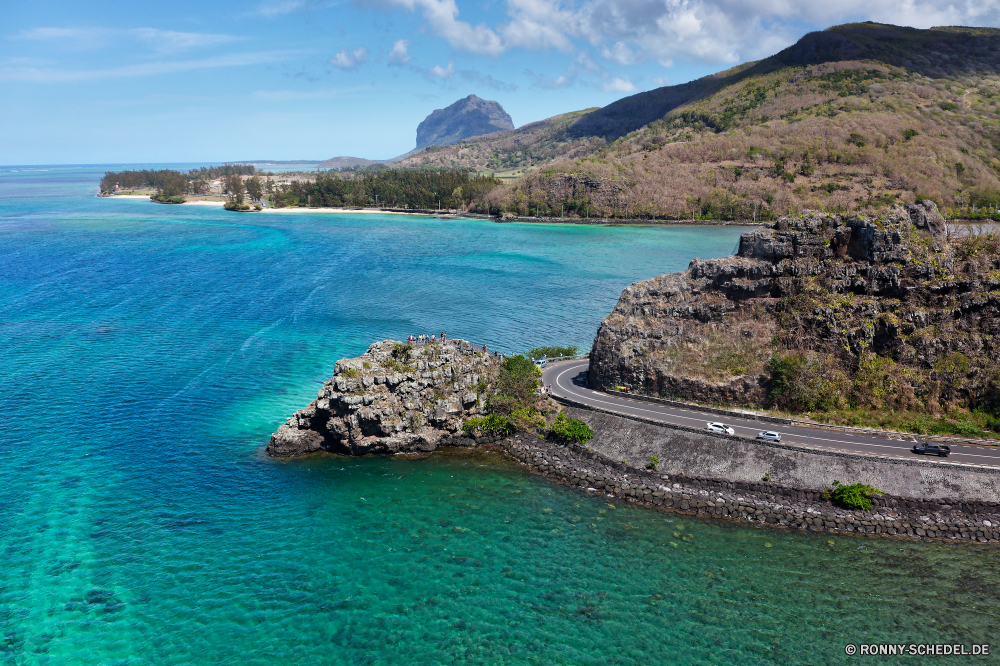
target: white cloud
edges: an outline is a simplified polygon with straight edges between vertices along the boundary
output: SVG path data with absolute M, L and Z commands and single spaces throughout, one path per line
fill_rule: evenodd
M 534 87 L 545 90 L 555 90 L 570 87 L 575 81 L 575 77 L 565 74 L 551 78 L 540 75 L 535 75 Z
M 238 36 L 224 34 L 170 31 L 153 28 L 138 28 L 123 30 L 100 28 L 67 28 L 42 27 L 18 32 L 17 39 L 49 42 L 72 48 L 92 48 L 130 41 L 139 41 L 157 53 L 171 53 L 200 48 L 207 48 L 241 40 Z
M 233 54 L 197 60 L 151 62 L 97 70 L 60 69 L 34 65 L 25 62 L 0 64 L 0 81 L 21 81 L 41 83 L 77 82 L 105 79 L 143 77 L 204 69 L 246 66 L 274 62 L 278 62 L 303 55 L 296 51 L 272 51 L 268 52 Z
M 636 64 L 642 61 L 644 57 L 640 51 L 629 48 L 625 43 L 618 41 L 610 47 L 606 46 L 602 47 L 601 55 L 604 59 L 612 61 L 620 65 L 625 66 Z
M 146 43 L 159 52 L 173 52 L 195 48 L 204 48 L 236 41 L 241 38 L 232 35 L 182 32 L 168 31 L 151 28 L 138 28 L 128 31 L 129 34 Z
M 636 87 L 628 78 L 615 77 L 604 82 L 602 86 L 604 92 L 623 93 L 631 93 L 637 91 Z
M 290 13 L 305 7 L 305 0 L 279 0 L 276 2 L 269 2 L 259 5 L 252 13 L 263 17 L 270 18 Z
M 458 20 L 459 10 L 455 0 L 359 0 L 364 4 L 399 7 L 422 14 L 431 31 L 444 39 L 454 48 L 480 55 L 498 56 L 503 52 L 504 48 L 501 38 L 494 31 L 483 24 L 473 26 L 467 22 Z
M 464 70 L 460 72 L 463 79 L 496 90 L 508 92 L 515 92 L 518 88 L 517 84 L 503 82 L 496 79 L 490 75 L 485 75 L 473 70 Z
M 427 76 L 434 79 L 444 80 L 448 80 L 454 77 L 455 73 L 455 66 L 453 61 L 449 61 L 447 68 L 436 65 L 427 71 Z
M 410 45 L 410 41 L 403 39 L 401 39 L 394 42 L 393 47 L 388 55 L 390 65 L 395 66 L 400 66 L 404 65 L 412 59 L 412 58 L 408 52 L 408 48 Z
M 506 17 L 491 24 L 481 23 L 474 26 L 460 19 L 456 0 L 358 0 L 369 5 L 400 8 L 422 15 L 429 31 L 443 38 L 453 48 L 475 54 L 497 56 L 512 48 L 541 49 L 553 48 L 573 52 L 583 44 L 590 44 L 603 58 L 621 65 L 632 65 L 648 58 L 668 67 L 677 59 L 717 65 L 766 56 L 789 45 L 802 35 L 804 25 L 819 29 L 847 21 L 870 20 L 925 28 L 935 25 L 1000 25 L 1000 0 L 844 0 L 822 3 L 811 0 L 505 0 Z
M 361 46 L 349 52 L 346 47 L 332 57 L 329 61 L 333 66 L 345 71 L 353 70 L 366 62 L 368 58 L 368 50 L 365 46 Z
M 589 53 L 584 50 L 576 55 L 564 74 L 553 78 L 537 75 L 528 70 L 527 75 L 535 77 L 534 87 L 549 90 L 564 88 L 574 85 L 581 76 L 607 75 L 604 68 L 590 58 Z
M 653 77 L 652 82 L 658 87 L 662 87 L 671 85 L 671 81 L 669 77 Z

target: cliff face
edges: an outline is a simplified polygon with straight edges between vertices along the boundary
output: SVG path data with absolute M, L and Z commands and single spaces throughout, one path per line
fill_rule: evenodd
M 797 411 L 855 406 L 939 410 L 942 405 L 975 408 L 1000 403 L 1000 375 L 996 361 L 1000 347 L 1000 247 L 995 236 L 969 236 L 948 240 L 944 222 L 932 202 L 897 208 L 886 218 L 878 220 L 811 215 L 781 219 L 771 227 L 744 233 L 736 256 L 708 261 L 693 260 L 686 272 L 662 276 L 630 285 L 598 331 L 591 355 L 590 385 L 609 390 L 620 384 L 651 395 L 711 403 L 764 406 L 775 404 Z
M 457 340 L 414 348 L 390 339 L 372 344 L 363 356 L 337 361 L 335 376 L 325 383 L 316 400 L 297 412 L 272 435 L 267 451 L 274 457 L 291 457 L 321 451 L 358 455 L 370 453 L 425 452 L 434 450 L 438 445 L 460 437 L 462 423 L 470 417 L 482 414 L 481 408 L 499 370 L 500 362 L 493 356 L 472 350 Z
M 450 145 L 464 139 L 504 130 L 514 130 L 513 121 L 498 102 L 481 99 L 474 95 L 470 95 L 445 108 L 435 110 L 418 125 L 416 141 L 417 150 L 432 146 L 443 146 Z

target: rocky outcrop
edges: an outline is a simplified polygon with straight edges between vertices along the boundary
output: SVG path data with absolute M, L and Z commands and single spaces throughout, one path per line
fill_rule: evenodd
M 513 121 L 498 102 L 480 99 L 475 95 L 470 95 L 445 108 L 435 110 L 418 125 L 416 141 L 417 150 L 432 146 L 443 146 L 450 145 L 464 139 L 504 130 L 514 130 Z
M 996 359 L 1000 350 L 1000 256 L 993 240 L 948 237 L 944 221 L 933 202 L 898 207 L 885 219 L 847 218 L 810 213 L 742 234 L 737 255 L 710 261 L 693 260 L 686 272 L 666 275 L 629 285 L 598 331 L 591 354 L 590 381 L 595 388 L 611 389 L 620 384 L 650 395 L 709 403 L 761 406 L 768 404 L 769 382 L 768 362 L 776 355 L 799 352 L 804 382 L 794 390 L 847 397 L 863 389 L 879 393 L 886 403 L 908 408 L 948 403 L 971 408 L 999 399 Z M 862 368 L 867 384 L 859 389 Z
M 315 400 L 294 415 L 272 435 L 266 451 L 274 457 L 293 457 L 321 451 L 354 455 L 374 453 L 429 452 L 444 444 L 462 443 L 462 423 L 469 418 L 480 415 L 500 367 L 500 360 L 492 354 L 477 351 L 463 341 L 438 342 L 418 347 L 390 340 L 373 343 L 363 356 L 337 361 L 335 376 L 325 383 Z

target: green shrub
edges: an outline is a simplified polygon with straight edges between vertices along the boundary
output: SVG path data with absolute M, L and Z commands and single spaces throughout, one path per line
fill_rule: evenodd
M 919 134 L 916 129 L 908 128 L 903 131 L 903 136 L 905 141 L 908 141 Z
M 462 429 L 465 433 L 470 435 L 474 432 L 478 432 L 484 434 L 492 436 L 509 436 L 517 430 L 509 418 L 496 414 L 490 414 L 484 417 L 476 417 L 466 420 L 463 424 Z
M 655 471 L 657 468 L 660 462 L 657 456 L 652 455 L 649 462 L 645 465 L 646 469 Z
M 867 484 L 857 483 L 845 485 L 835 480 L 826 493 L 833 502 L 849 509 L 869 510 L 872 506 L 872 497 L 884 494 L 884 492 Z
M 359 372 L 356 368 L 350 367 L 343 370 L 340 374 L 345 377 L 352 378 L 359 376 Z
M 574 442 L 583 445 L 593 437 L 593 431 L 584 421 L 567 416 L 564 412 L 560 411 L 555 421 L 550 429 L 550 434 L 558 438 Z
M 541 376 L 541 370 L 529 359 L 520 355 L 516 355 L 506 358 L 502 363 L 498 379 L 497 394 L 514 397 L 523 407 L 534 407 L 538 380 Z
M 158 203 L 175 204 L 180 204 L 186 201 L 184 197 L 180 195 L 169 195 L 162 192 L 158 192 L 149 198 L 153 201 Z
M 512 411 L 510 419 L 518 431 L 526 432 L 544 429 L 546 425 L 545 419 L 538 410 L 532 410 L 521 408 Z
M 403 363 L 407 363 L 410 359 L 411 352 L 411 348 L 409 344 L 400 342 L 395 345 L 391 353 L 394 359 Z

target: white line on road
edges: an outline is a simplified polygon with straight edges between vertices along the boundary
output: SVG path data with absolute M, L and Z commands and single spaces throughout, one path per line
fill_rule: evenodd
M 804 438 L 800 435 L 787 435 L 801 444 L 808 444 L 812 442 L 821 442 L 837 444 L 892 449 L 899 452 L 900 447 L 870 443 L 859 441 L 841 440 L 819 437 L 808 437 Z M 585 366 L 581 364 L 569 367 L 558 374 L 555 382 L 558 387 L 563 389 L 571 396 L 575 396 L 583 400 L 592 400 L 597 403 L 614 407 L 622 407 L 622 404 L 589 397 L 576 392 L 562 383 L 563 376 L 567 373 Z M 659 411 L 646 409 L 629 404 L 627 408 L 637 411 L 659 416 L 659 420 L 665 423 L 669 423 L 665 418 L 674 418 L 695 421 L 704 421 L 705 415 L 696 418 L 677 415 L 667 415 Z M 998 457 L 978 454 L 961 453 L 962 458 L 971 457 L 984 458 L 996 461 Z M 607 395 L 588 388 L 587 390 L 603 398 Z M 754 428 L 747 426 L 735 426 L 753 432 Z M 903 459 L 913 459 L 909 456 L 897 455 L 893 457 Z M 623 402 L 636 403 L 623 398 Z M 690 413 L 697 413 L 689 410 L 681 410 Z

